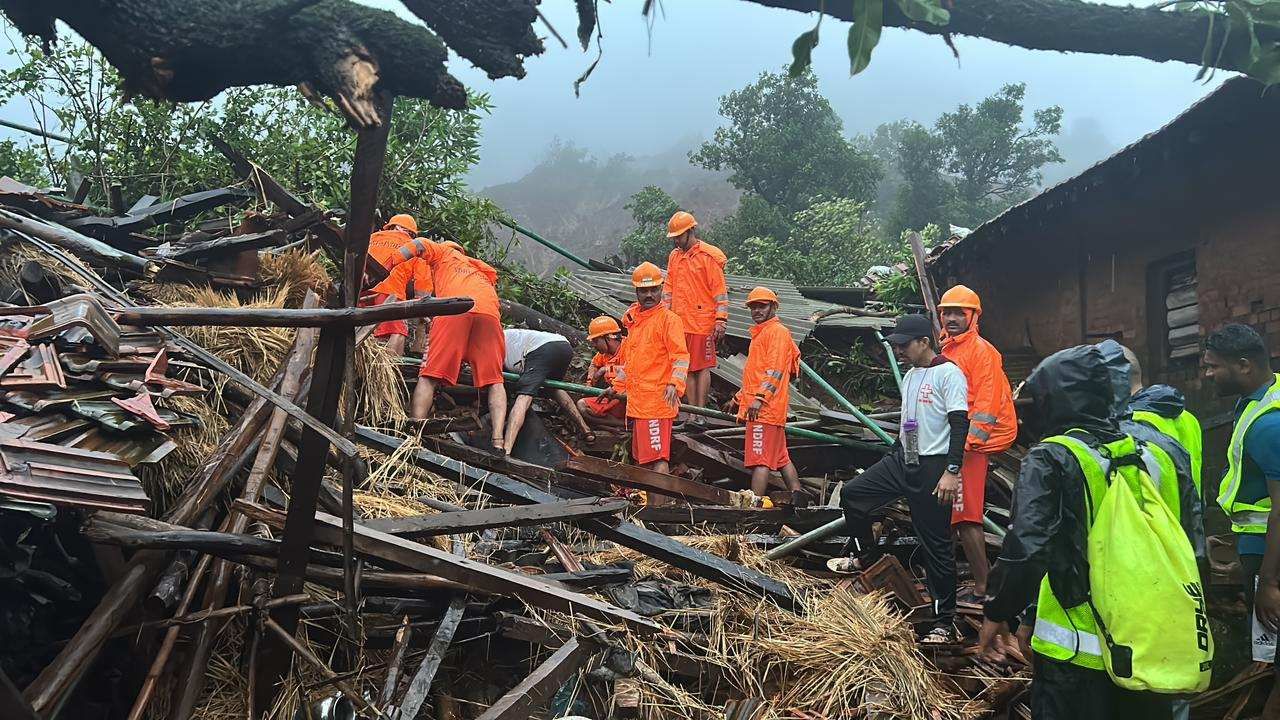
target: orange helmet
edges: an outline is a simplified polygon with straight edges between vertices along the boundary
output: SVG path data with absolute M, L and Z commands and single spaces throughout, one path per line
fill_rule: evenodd
M 748 295 L 745 305 L 749 306 L 755 303 L 768 302 L 779 304 L 779 299 L 776 293 L 767 287 L 759 286 L 751 290 Z
M 440 244 L 446 247 L 452 248 L 465 255 L 466 251 L 464 247 L 459 243 L 455 241 L 451 240 L 443 240 Z
M 667 236 L 671 238 L 679 236 L 691 229 L 697 226 L 696 220 L 692 214 L 684 211 L 678 211 L 669 219 Z
M 973 290 L 963 285 L 956 285 L 945 292 L 938 304 L 939 309 L 950 307 L 970 309 L 977 313 L 981 313 L 982 309 L 979 297 Z
M 387 226 L 398 226 L 416 234 L 418 231 L 418 227 L 416 221 L 411 215 L 405 214 L 395 214 L 388 221 Z
M 622 329 L 616 320 L 609 316 L 600 316 L 591 320 L 588 329 L 587 340 L 593 340 L 608 335 L 621 333 Z
M 640 288 L 661 286 L 664 281 L 661 269 L 656 265 L 650 262 L 643 262 L 633 271 L 632 278 L 632 283 L 634 287 Z

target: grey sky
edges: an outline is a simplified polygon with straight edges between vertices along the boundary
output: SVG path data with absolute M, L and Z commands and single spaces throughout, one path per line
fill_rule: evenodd
M 752 81 L 761 71 L 778 69 L 790 61 L 791 40 L 814 24 L 815 16 L 762 7 L 739 0 L 666 0 L 650 36 L 640 12 L 642 0 L 618 0 L 601 4 L 605 57 L 575 100 L 571 84 L 595 58 L 595 48 L 584 54 L 573 44 L 577 28 L 572 1 L 544 0 L 542 10 L 572 46 L 567 51 L 549 38 L 547 54 L 527 60 L 527 78 L 491 81 L 459 58 L 450 63 L 453 73 L 473 88 L 491 93 L 496 109 L 485 123 L 483 158 L 471 177 L 476 188 L 517 178 L 534 164 L 553 137 L 568 139 L 602 156 L 618 152 L 642 155 L 661 151 L 690 136 L 706 136 L 718 125 L 717 97 Z M 844 120 L 849 134 L 868 131 L 880 123 L 905 118 L 928 122 L 960 103 L 979 100 L 1006 83 L 1027 82 L 1029 107 L 1059 104 L 1065 109 L 1064 130 L 1092 117 L 1111 146 L 1123 145 L 1160 126 L 1214 87 L 1194 83 L 1195 67 L 1123 58 L 1028 51 L 968 37 L 955 38 L 961 55 L 958 65 L 941 39 L 903 30 L 887 29 L 867 71 L 851 79 L 844 44 L 849 25 L 826 18 L 813 61 L 822 89 Z M 370 4 L 404 13 L 398 0 L 367 0 Z

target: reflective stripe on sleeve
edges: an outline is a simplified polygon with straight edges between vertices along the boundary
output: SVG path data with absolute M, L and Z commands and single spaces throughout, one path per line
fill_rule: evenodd
M 1059 647 L 1085 654 L 1096 656 L 1101 656 L 1101 644 L 1099 638 L 1096 634 L 1070 629 L 1049 621 L 1042 616 L 1038 616 L 1035 621 L 1033 635 L 1044 641 Z
M 995 423 L 999 421 L 994 415 L 987 413 L 975 413 L 971 417 L 972 422 Z
M 983 429 L 971 426 L 969 432 L 969 436 L 976 438 L 980 441 L 988 441 L 991 433 Z

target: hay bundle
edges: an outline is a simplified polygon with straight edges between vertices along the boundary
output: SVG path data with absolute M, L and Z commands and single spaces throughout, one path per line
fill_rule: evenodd
M 283 361 L 293 343 L 294 331 L 289 328 L 221 326 L 205 325 L 182 328 L 183 333 L 237 369 L 261 383 L 268 382 Z M 165 300 L 164 305 L 199 306 L 213 308 L 250 308 L 277 309 L 285 307 L 290 288 L 286 285 L 266 290 L 248 302 L 243 304 L 235 294 L 217 292 L 208 286 L 198 287 L 182 285 L 169 285 L 165 294 L 169 297 L 180 296 L 181 299 Z
M 286 307 L 300 307 L 303 299 L 308 291 L 313 291 L 322 299 L 328 297 L 333 282 L 322 260 L 319 252 L 308 252 L 298 249 L 292 249 L 279 253 L 260 253 L 259 277 L 265 286 L 287 287 Z

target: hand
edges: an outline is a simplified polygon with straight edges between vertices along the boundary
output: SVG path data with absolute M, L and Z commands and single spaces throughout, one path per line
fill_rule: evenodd
M 619 394 L 614 387 L 607 387 L 599 397 L 610 400 L 619 398 Z
M 716 343 L 718 344 L 722 341 L 726 334 L 727 330 L 727 322 L 723 320 L 716 320 L 713 333 Z
M 979 634 L 978 650 L 982 657 L 989 661 L 1003 659 L 1002 646 L 1013 642 L 1007 622 L 998 622 L 984 618 Z
M 746 413 L 746 419 L 750 421 L 756 421 L 763 406 L 763 400 L 757 396 L 748 407 Z
M 677 408 L 679 404 L 679 397 L 677 391 L 676 386 L 672 384 L 668 384 L 665 389 L 664 394 L 664 399 L 667 404 Z
M 1254 610 L 1258 619 L 1264 626 L 1272 631 L 1280 631 L 1280 587 L 1273 582 L 1260 581 L 1255 597 L 1255 605 Z
M 952 504 L 961 485 L 961 480 L 958 475 L 948 472 L 944 472 L 939 481 L 933 493 L 937 498 L 940 504 Z

